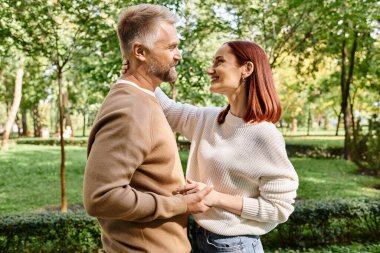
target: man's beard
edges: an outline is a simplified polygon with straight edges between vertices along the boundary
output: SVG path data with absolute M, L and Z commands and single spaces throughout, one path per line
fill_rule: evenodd
M 154 59 L 152 59 L 152 61 L 148 69 L 148 73 L 153 74 L 153 75 L 161 80 L 163 81 L 161 82 L 166 82 L 170 83 L 176 81 L 177 77 L 177 73 L 174 66 L 177 64 L 174 62 L 171 64 L 166 66 L 161 64 L 158 60 Z

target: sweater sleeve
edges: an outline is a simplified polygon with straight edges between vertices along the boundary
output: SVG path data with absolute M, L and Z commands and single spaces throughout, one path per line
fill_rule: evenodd
M 191 140 L 194 132 L 197 121 L 201 112 L 201 108 L 192 105 L 179 103 L 174 101 L 167 97 L 165 93 L 159 88 L 156 88 L 155 93 L 156 96 L 173 131 L 178 132 L 185 136 L 187 139 Z
M 276 132 L 266 133 L 259 141 L 261 147 L 256 154 L 259 161 L 261 161 L 258 165 L 262 171 L 267 171 L 259 178 L 259 196 L 256 198 L 243 198 L 243 207 L 241 216 L 244 218 L 255 220 L 262 222 L 267 222 L 282 223 L 286 221 L 294 210 L 293 204 L 295 201 L 296 195 L 296 191 L 298 187 L 298 177 L 292 165 L 288 159 L 285 148 L 285 143 L 281 134 L 276 129 Z
M 122 108 L 122 109 L 105 114 L 97 120 L 93 136 L 89 139 L 89 150 L 84 181 L 84 205 L 89 215 L 100 218 L 115 219 L 121 219 L 129 221 L 142 222 L 148 222 L 157 219 L 163 219 L 172 217 L 176 215 L 185 213 L 187 208 L 186 202 L 181 198 L 174 196 L 165 196 L 150 192 L 142 192 L 131 187 L 130 183 L 135 172 L 143 162 L 145 157 L 151 149 L 150 120 L 150 112 L 145 109 L 139 109 L 141 113 L 128 113 L 128 108 Z

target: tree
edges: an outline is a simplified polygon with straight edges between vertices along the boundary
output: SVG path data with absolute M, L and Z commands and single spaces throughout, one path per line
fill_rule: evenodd
M 2 140 L 2 145 L 1 149 L 3 150 L 7 150 L 8 149 L 8 145 L 9 137 L 12 127 L 13 124 L 15 120 L 17 112 L 18 111 L 21 100 L 22 91 L 22 87 L 24 71 L 24 57 L 20 55 L 19 62 L 19 67 L 18 67 L 16 76 L 14 93 L 12 106 L 8 114 L 8 117 L 5 125 L 5 129 Z
M 373 48 L 376 40 L 371 35 L 378 26 L 378 22 L 375 17 L 379 11 L 379 7 L 376 1 L 363 1 L 352 0 L 350 1 L 342 1 L 326 2 L 314 11 L 319 17 L 326 13 L 331 13 L 334 15 L 326 15 L 322 22 L 317 24 L 322 28 L 319 33 L 312 34 L 312 39 L 318 43 L 307 45 L 314 51 L 318 53 L 316 60 L 319 61 L 325 57 L 330 57 L 339 61 L 340 72 L 341 108 L 345 132 L 345 136 L 344 155 L 345 159 L 351 159 L 353 133 L 355 129 L 354 117 L 353 113 L 354 109 L 353 98 L 353 91 L 359 83 L 357 80 L 359 68 L 360 62 L 365 61 L 370 54 L 366 52 L 368 48 Z M 365 75 L 371 76 L 370 69 L 366 68 Z
M 37 1 L 24 1 L 22 5 L 12 1 L 6 1 L 7 9 L 4 13 L 7 26 L 11 37 L 19 46 L 22 50 L 30 55 L 37 56 L 41 56 L 49 59 L 52 68 L 55 72 L 57 82 L 59 98 L 59 115 L 61 154 L 61 211 L 66 213 L 67 209 L 65 171 L 65 154 L 63 133 L 64 105 L 63 100 L 64 88 L 64 73 L 69 70 L 69 65 L 72 60 L 77 57 L 81 57 L 83 53 L 89 53 L 85 49 L 91 49 L 96 50 L 97 48 L 92 41 L 100 41 L 102 38 L 98 32 L 108 25 L 107 24 L 104 17 L 105 13 L 101 10 L 108 4 L 98 0 L 93 1 L 88 0 L 82 1 L 69 0 L 51 1 L 47 2 L 39 0 Z

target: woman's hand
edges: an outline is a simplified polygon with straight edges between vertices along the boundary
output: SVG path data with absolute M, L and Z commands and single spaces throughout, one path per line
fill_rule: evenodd
M 175 193 L 185 195 L 201 191 L 202 190 L 207 187 L 207 185 L 201 182 L 194 181 L 189 179 L 186 180 L 186 185 L 178 187 L 175 191 Z M 216 190 L 212 189 L 210 193 L 204 198 L 204 202 L 208 207 L 216 206 L 218 201 L 219 194 Z
M 178 194 L 186 195 L 187 194 L 194 193 L 200 191 L 207 186 L 206 184 L 199 182 L 193 181 L 189 179 L 186 180 L 186 185 L 182 186 L 180 186 L 174 191 Z
M 121 72 L 122 74 L 126 74 L 129 68 L 129 61 L 126 59 L 125 58 L 122 62 L 122 68 Z

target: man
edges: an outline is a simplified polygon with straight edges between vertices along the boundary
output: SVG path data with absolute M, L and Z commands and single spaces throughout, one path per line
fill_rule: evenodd
M 166 7 L 146 4 L 131 7 L 122 12 L 118 25 L 118 35 L 123 58 L 129 62 L 129 69 L 111 88 L 98 114 L 89 137 L 88 156 L 84 181 L 84 205 L 89 214 L 98 218 L 102 229 L 102 242 L 107 253 L 136 252 L 165 253 L 190 253 L 190 245 L 186 236 L 187 213 L 206 212 L 209 208 L 203 202 L 203 198 L 210 192 L 211 188 L 189 195 L 171 195 L 178 186 L 185 184 L 175 139 L 153 92 L 163 82 L 174 82 L 177 77 L 175 66 L 182 57 L 178 49 L 179 42 L 175 27 L 176 18 Z

